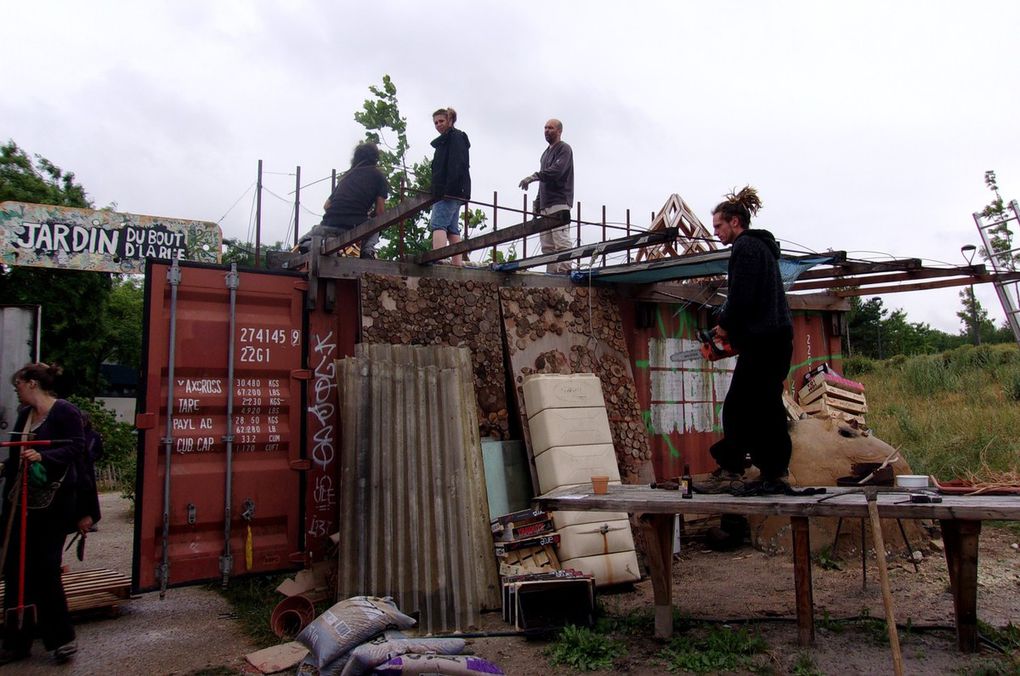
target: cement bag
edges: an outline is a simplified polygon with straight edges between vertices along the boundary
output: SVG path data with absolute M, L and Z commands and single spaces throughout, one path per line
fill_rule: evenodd
M 391 676 L 402 676 L 410 674 L 437 674 L 457 676 L 475 676 L 481 674 L 495 674 L 502 675 L 506 673 L 496 665 L 483 659 L 471 656 L 415 655 L 407 654 L 392 659 L 376 668 L 375 673 Z
M 380 637 L 359 646 L 349 653 L 347 662 L 342 671 L 340 676 L 361 676 L 368 673 L 374 668 L 396 657 L 410 653 L 421 654 L 459 655 L 467 644 L 463 639 L 451 638 L 416 638 L 395 640 Z
M 415 620 L 401 613 L 389 597 L 385 598 L 358 596 L 337 603 L 314 620 L 296 637 L 296 641 L 308 648 L 315 664 L 320 670 L 365 641 L 390 628 L 407 629 L 415 624 Z

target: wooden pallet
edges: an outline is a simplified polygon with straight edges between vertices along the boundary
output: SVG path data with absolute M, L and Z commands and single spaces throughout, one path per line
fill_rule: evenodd
M 61 576 L 70 612 L 75 613 L 98 609 L 108 609 L 115 610 L 120 603 L 130 597 L 130 578 L 118 572 L 107 569 L 92 569 L 66 572 Z M 0 596 L 4 591 L 4 583 L 0 580 Z M 4 621 L 0 616 L 0 625 Z

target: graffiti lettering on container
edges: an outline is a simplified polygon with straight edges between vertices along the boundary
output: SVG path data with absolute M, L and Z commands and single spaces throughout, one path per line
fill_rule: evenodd
M 308 534 L 314 537 L 326 537 L 327 535 L 328 522 L 324 520 L 312 517 L 308 533 Z
M 312 417 L 309 426 L 312 438 L 311 458 L 315 470 L 323 474 L 315 477 L 315 486 L 312 493 L 313 511 L 331 514 L 335 505 L 335 494 L 331 477 L 326 473 L 335 461 L 334 422 L 336 407 L 333 401 L 335 382 L 335 370 L 334 355 L 336 351 L 336 344 L 331 331 L 325 335 L 313 334 L 312 361 L 317 361 L 314 366 L 311 401 L 307 411 Z M 311 517 L 308 533 L 311 537 L 324 537 L 328 535 L 329 521 Z
M 333 487 L 333 482 L 331 476 L 325 475 L 317 478 L 314 490 L 313 497 L 316 507 L 320 511 L 324 511 L 331 508 L 335 499 L 335 491 Z

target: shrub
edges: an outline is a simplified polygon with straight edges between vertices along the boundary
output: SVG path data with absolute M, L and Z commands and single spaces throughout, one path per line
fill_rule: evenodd
M 103 468 L 110 467 L 116 469 L 120 478 L 119 488 L 126 498 L 133 499 L 136 478 L 135 474 L 137 451 L 137 438 L 135 430 L 131 425 L 117 421 L 114 413 L 101 402 L 80 397 L 74 396 L 69 400 L 81 410 L 89 415 L 93 427 L 103 439 L 103 455 L 97 463 L 97 472 Z
M 1004 393 L 1007 399 L 1016 402 L 1020 402 L 1020 368 L 1014 367 L 1005 371 L 1001 376 L 1001 380 Z
M 852 377 L 873 372 L 875 368 L 875 361 L 871 358 L 860 356 L 847 357 L 842 361 L 842 365 L 845 376 Z
M 551 665 L 564 665 L 576 671 L 591 671 L 612 669 L 614 658 L 624 653 L 623 644 L 591 630 L 585 627 L 567 626 L 561 632 L 555 643 L 546 650 Z
M 923 395 L 938 391 L 954 389 L 959 385 L 959 374 L 951 369 L 945 360 L 937 357 L 925 356 L 918 356 L 908 359 L 904 365 L 904 373 L 905 383 L 912 392 Z

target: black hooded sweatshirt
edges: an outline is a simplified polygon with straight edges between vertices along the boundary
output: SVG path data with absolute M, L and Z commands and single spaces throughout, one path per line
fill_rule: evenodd
M 792 322 L 779 267 L 780 248 L 771 232 L 760 229 L 747 229 L 734 240 L 728 264 L 728 288 L 727 299 L 722 308 L 718 324 L 728 332 L 731 344 L 738 350 L 756 338 L 792 332 Z

